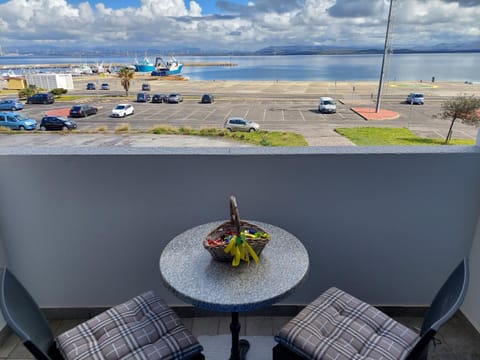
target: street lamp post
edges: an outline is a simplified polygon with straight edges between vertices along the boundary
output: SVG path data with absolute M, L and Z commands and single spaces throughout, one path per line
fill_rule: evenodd
M 380 109 L 381 101 L 382 90 L 383 84 L 383 80 L 385 68 L 385 64 L 389 47 L 390 32 L 389 34 L 392 12 L 392 5 L 394 0 L 390 0 L 389 11 L 385 41 L 381 70 L 377 99 L 376 108 L 376 113 L 378 113 Z

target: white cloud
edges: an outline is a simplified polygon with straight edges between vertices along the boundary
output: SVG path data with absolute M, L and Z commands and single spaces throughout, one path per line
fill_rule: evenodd
M 389 2 L 385 0 L 252 0 L 244 6 L 225 0 L 219 1 L 218 5 L 228 14 L 204 15 L 198 2 L 193 0 L 142 0 L 139 6 L 113 10 L 100 3 L 92 7 L 88 1 L 75 6 L 64 0 L 11 0 L 0 4 L 0 44 L 5 48 L 12 44 L 17 47 L 39 44 L 74 44 L 80 47 L 107 46 L 121 46 L 125 48 L 160 47 L 181 45 L 203 48 L 243 49 L 254 50 L 265 46 L 298 45 L 383 46 Z M 412 44 L 412 37 L 416 44 L 425 45 L 444 42 L 464 42 L 477 40 L 479 33 L 480 3 L 476 5 L 470 0 L 455 1 L 451 0 L 402 0 L 397 2 L 393 26 L 394 30 L 394 48 Z

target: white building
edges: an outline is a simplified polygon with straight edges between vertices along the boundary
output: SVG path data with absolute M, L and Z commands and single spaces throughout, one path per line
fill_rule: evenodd
M 64 74 L 47 73 L 43 74 L 30 74 L 26 75 L 26 80 L 28 85 L 34 85 L 41 88 L 49 90 L 56 88 L 63 88 L 69 90 L 73 90 L 74 86 L 73 79 L 71 74 Z

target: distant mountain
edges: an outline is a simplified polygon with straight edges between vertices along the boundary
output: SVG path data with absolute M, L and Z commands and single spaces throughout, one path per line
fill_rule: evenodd
M 330 54 L 342 54 L 365 53 L 379 53 L 384 50 L 378 49 L 365 49 L 351 48 L 341 47 L 319 46 L 308 46 L 296 45 L 294 46 L 271 46 L 258 50 L 253 53 L 256 55 L 307 55 Z
M 383 53 L 383 48 L 365 48 L 343 47 L 313 46 L 306 46 L 299 45 L 295 46 L 271 46 L 260 49 L 254 52 L 255 55 L 331 55 L 354 54 L 376 54 Z M 446 52 L 480 52 L 480 42 L 464 44 L 440 44 L 432 46 L 422 46 L 407 48 L 393 48 L 393 53 L 423 53 Z
M 383 53 L 383 47 L 374 47 L 364 48 L 352 46 L 348 47 L 300 45 L 286 46 L 270 46 L 255 50 L 238 50 L 224 49 L 206 50 L 201 48 L 184 46 L 169 46 L 161 49 L 152 47 L 146 48 L 142 48 L 126 47 L 122 48 L 116 47 L 91 47 L 87 48 L 47 46 L 44 45 L 40 46 L 33 46 L 22 48 L 3 48 L 3 53 L 14 53 L 20 55 L 47 56 L 84 57 L 92 57 L 125 56 L 133 58 L 142 58 L 146 55 L 152 57 L 159 55 L 167 56 L 171 55 L 180 56 L 221 56 L 254 55 L 263 56 L 274 55 L 331 55 L 354 54 L 379 54 Z M 407 47 L 403 47 L 393 48 L 393 53 L 401 54 L 404 53 L 435 53 L 458 52 L 480 52 L 480 41 L 468 43 L 445 43 L 430 45 L 415 45 Z

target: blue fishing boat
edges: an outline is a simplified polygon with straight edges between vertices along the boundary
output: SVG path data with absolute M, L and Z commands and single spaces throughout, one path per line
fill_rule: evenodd
M 145 56 L 143 60 L 142 61 L 138 61 L 136 58 L 134 63 L 135 71 L 138 72 L 149 73 L 155 70 L 155 64 L 153 63 Z
M 156 57 L 155 63 L 154 65 L 155 69 L 151 73 L 152 76 L 164 76 L 179 75 L 183 68 L 183 64 L 177 61 L 172 55 L 168 61 L 164 61 L 162 57 Z

